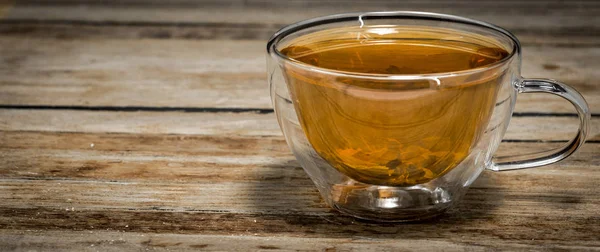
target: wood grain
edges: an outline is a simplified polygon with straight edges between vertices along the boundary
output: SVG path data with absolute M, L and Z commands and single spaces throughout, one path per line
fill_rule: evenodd
M 114 40 L 110 39 L 70 40 L 39 38 L 6 37 L 0 37 L 0 70 L 0 100 L 2 104 L 112 106 L 150 106 L 244 108 L 271 108 L 267 86 L 264 53 L 264 42 L 256 41 L 205 40 L 201 41 L 169 40 Z M 600 75 L 596 70 L 600 64 L 595 58 L 600 57 L 600 48 L 566 48 L 524 47 L 523 75 L 527 77 L 541 77 L 559 79 L 577 88 L 588 99 L 593 113 L 600 113 L 600 91 L 597 87 L 600 80 Z M 516 112 L 573 112 L 572 106 L 560 98 L 547 95 L 521 95 L 518 102 Z
M 250 112 L 238 113 L 197 113 L 175 112 L 129 112 L 95 111 L 53 110 L 32 110 L 0 109 L 0 130 L 9 131 L 79 132 L 112 133 L 176 134 L 193 135 L 282 136 L 274 114 L 262 114 Z M 505 139 L 512 140 L 535 140 L 552 141 L 569 140 L 573 138 L 578 127 L 577 117 L 522 116 L 512 118 Z M 600 118 L 593 116 L 587 140 L 594 141 L 600 140 Z
M 515 1 L 504 2 L 469 1 L 457 4 L 447 2 L 433 1 L 428 3 L 419 1 L 401 2 L 388 1 L 355 3 L 351 4 L 308 2 L 282 3 L 275 1 L 256 2 L 255 4 L 245 2 L 221 3 L 214 3 L 187 1 L 192 4 L 183 5 L 159 3 L 154 5 L 141 2 L 130 4 L 115 5 L 107 4 L 83 4 L 79 2 L 72 4 L 59 3 L 55 4 L 50 3 L 38 5 L 24 4 L 15 6 L 4 19 L 34 18 L 41 20 L 106 20 L 124 22 L 138 21 L 179 23 L 186 22 L 287 24 L 314 17 L 346 12 L 398 10 L 407 10 L 437 12 L 466 16 L 472 18 L 489 22 L 511 29 L 526 29 L 598 27 L 598 4 L 592 1 L 580 2 L 553 2 L 529 1 L 522 3 Z
M 0 246 L 9 250 L 24 251 L 32 250 L 73 251 L 131 251 L 135 250 L 168 251 L 246 251 L 250 250 L 271 251 L 363 251 L 377 248 L 385 251 L 414 250 L 421 248 L 449 251 L 488 251 L 490 246 L 477 246 L 472 244 L 439 240 L 389 239 L 362 237 L 357 236 L 350 238 L 282 237 L 283 236 L 271 237 L 261 236 L 257 233 L 242 236 L 234 235 L 161 234 L 138 232 L 104 231 L 76 231 L 68 232 L 31 230 L 27 231 L 17 230 L 2 230 L 0 234 Z M 538 248 L 555 249 L 590 250 L 589 246 L 563 246 L 555 244 L 539 245 L 513 244 L 506 244 L 505 249 L 527 249 Z
M 1 168 L 5 172 L 0 180 L 0 226 L 13 230 L 66 231 L 113 231 L 154 233 L 242 235 L 260 234 L 264 236 L 350 238 L 357 235 L 371 239 L 431 239 L 435 241 L 490 247 L 505 242 L 531 248 L 543 246 L 565 246 L 576 240 L 579 248 L 596 248 L 600 242 L 596 234 L 600 223 L 596 183 L 600 176 L 597 146 L 588 144 L 572 158 L 544 168 L 498 173 L 486 172 L 475 183 L 457 209 L 436 220 L 434 225 L 428 222 L 411 224 L 383 224 L 358 221 L 341 215 L 325 206 L 308 178 L 295 165 L 274 169 L 259 163 L 255 169 L 237 169 L 237 178 L 228 175 L 227 168 L 213 169 L 197 162 L 195 171 L 187 170 L 175 171 L 166 177 L 164 163 L 155 161 L 209 155 L 197 153 L 159 152 L 166 147 L 140 139 L 139 150 L 130 150 L 124 155 L 115 150 L 73 152 L 62 149 L 40 149 L 33 145 L 25 149 L 9 148 L 13 151 L 2 150 L 16 162 Z M 533 148 L 550 148 L 557 144 L 523 143 L 507 143 L 507 153 L 528 151 Z M 44 156 L 63 158 L 63 162 L 49 163 L 60 172 L 58 177 L 44 174 Z M 105 163 L 103 170 L 93 176 L 93 165 L 73 169 L 83 157 Z M 142 161 L 142 156 L 151 157 L 154 161 L 146 164 L 147 170 L 141 170 L 126 159 Z M 40 163 L 28 161 L 28 150 L 35 151 Z M 280 173 L 278 180 L 255 175 L 263 173 Z M 251 157 L 238 154 L 242 168 L 244 162 L 254 163 Z M 159 158 L 147 148 L 153 148 L 160 153 Z M 248 149 L 240 146 L 231 148 L 240 151 Z M 589 226 L 583 230 L 577 228 L 584 223 Z M 87 147 L 75 145 L 72 149 L 83 149 Z M 109 161 L 123 159 L 125 164 Z M 183 166 L 171 166 L 171 171 Z M 79 176 L 88 172 L 91 177 Z M 557 187 L 558 183 L 570 186 Z
M 305 6 L 319 7 L 330 6 L 337 6 L 341 2 L 347 3 L 358 6 L 378 5 L 395 6 L 414 6 L 418 5 L 427 6 L 435 6 L 452 7 L 456 9 L 469 8 L 477 8 L 483 6 L 498 6 L 518 8 L 529 7 L 545 7 L 549 9 L 581 9 L 583 7 L 598 7 L 598 3 L 593 1 L 579 0 L 566 2 L 558 0 L 534 1 L 505 1 L 501 2 L 491 1 L 461 0 L 454 3 L 449 3 L 444 0 L 408 0 L 401 3 L 393 1 L 381 0 L 334 0 L 325 2 L 316 0 L 291 0 L 284 3 L 276 0 L 174 0 L 166 2 L 159 0 L 47 0 L 43 1 L 35 0 L 21 0 L 18 5 L 44 6 L 45 5 L 96 5 L 119 6 L 137 6 L 141 5 L 158 7 L 173 6 L 195 7 L 202 6 L 216 6 L 220 5 L 231 6 L 241 6 L 245 7 L 270 5 L 273 6 L 288 6 L 292 7 Z M 482 12 L 493 12 L 493 10 L 482 10 Z
M 200 22 L 176 23 L 149 21 L 127 21 L 123 22 L 79 20 L 47 20 L 25 19 L 0 20 L 0 35 L 69 39 L 102 39 L 106 38 L 117 39 L 164 39 L 201 40 L 221 40 L 225 39 L 236 40 L 257 40 L 266 41 L 278 30 L 287 24 L 241 23 L 222 23 Z M 561 28 L 549 27 L 542 29 L 510 29 L 519 39 L 522 45 L 529 46 L 583 47 L 595 47 L 600 45 L 600 31 L 590 27 L 576 28 Z
M 470 204 L 468 195 L 456 210 L 429 223 L 397 224 L 370 223 L 339 215 L 323 216 L 291 214 L 282 215 L 262 214 L 247 214 L 159 211 L 146 211 L 138 209 L 126 210 L 79 210 L 53 209 L 41 207 L 27 208 L 0 208 L 0 223 L 8 229 L 31 230 L 47 230 L 68 231 L 99 230 L 156 233 L 234 235 L 234 236 L 260 234 L 276 238 L 280 236 L 307 237 L 351 238 L 355 236 L 373 239 L 396 239 L 417 240 L 424 239 L 493 247 L 501 244 L 544 245 L 570 245 L 577 241 L 574 247 L 597 248 L 599 243 L 597 238 L 598 224 L 597 212 L 578 214 L 569 207 L 578 203 L 568 203 L 571 198 L 563 199 L 560 194 L 552 197 L 535 199 L 529 195 L 521 195 L 521 197 L 506 198 L 500 202 L 508 202 L 516 210 L 507 212 L 497 211 L 497 205 L 481 203 L 492 200 L 484 198 L 475 198 Z M 544 216 L 527 213 L 530 208 L 547 209 L 539 212 Z M 585 225 L 591 228 L 584 230 L 577 229 L 578 225 Z M 563 216 L 559 214 L 544 215 L 563 211 Z M 597 207 L 596 203 L 587 207 Z M 32 219 L 25 216 L 37 216 Z
M 586 144 L 580 152 L 563 162 L 542 168 L 500 173 L 486 172 L 475 183 L 458 208 L 432 223 L 398 224 L 379 224 L 359 221 L 343 216 L 324 205 L 311 182 L 287 151 L 281 137 L 255 137 L 194 136 L 69 133 L 4 132 L 0 147 L 4 162 L 0 168 L 0 226 L 12 230 L 67 231 L 110 231 L 215 235 L 245 235 L 260 234 L 264 236 L 322 237 L 345 239 L 358 235 L 370 239 L 427 239 L 459 245 L 491 247 L 507 242 L 522 248 L 541 248 L 545 246 L 566 246 L 576 239 L 578 248 L 596 248 L 600 243 L 596 235 L 600 222 L 596 183 L 600 177 L 600 157 L 597 153 L 597 144 Z M 520 153 L 534 149 L 554 148 L 561 143 L 504 143 L 500 154 Z M 584 229 L 577 229 L 584 223 L 589 226 Z M 557 187 L 556 183 L 570 186 Z M 90 140 L 96 143 L 88 146 Z
M 299 166 L 288 149 L 282 137 L 248 136 L 207 136 L 185 135 L 68 133 L 38 132 L 4 132 L 0 138 L 0 147 L 3 151 L 4 164 L 0 164 L 0 174 L 5 178 L 11 177 L 20 178 L 63 178 L 73 177 L 111 181 L 117 179 L 150 180 L 158 179 L 184 181 L 202 181 L 209 182 L 214 179 L 230 181 L 266 180 L 291 180 L 302 178 L 302 172 L 298 170 Z M 502 144 L 499 155 L 522 153 L 523 149 L 518 149 L 518 152 L 510 152 L 510 146 L 538 146 L 540 151 L 559 146 L 562 143 L 522 143 L 508 142 Z M 591 164 L 595 164 L 597 158 L 593 153 L 583 152 L 588 155 L 570 161 L 582 165 L 586 159 Z M 284 178 L 277 174 L 283 167 L 292 167 Z M 598 143 L 588 143 L 591 150 L 598 147 Z M 36 160 L 29 160 L 30 156 L 36 156 Z M 257 169 L 262 171 L 256 174 Z
M 23 0 L 12 6 L 0 2 L 0 251 L 125 251 L 138 250 L 167 251 L 365 251 L 496 251 L 600 251 L 600 73 L 600 1 L 411 1 L 223 0 L 49 0 L 45 1 Z M 523 52 L 523 76 L 555 78 L 573 86 L 587 98 L 593 114 L 588 142 L 577 153 L 562 162 L 539 168 L 505 172 L 484 171 L 457 207 L 436 220 L 399 224 L 358 221 L 329 208 L 287 147 L 271 109 L 266 82 L 264 51 L 265 41 L 278 27 L 308 18 L 342 12 L 371 10 L 421 10 L 461 15 L 495 23 L 516 33 L 525 45 Z M 558 148 L 574 135 L 578 121 L 569 102 L 547 95 L 519 94 L 515 116 L 497 155 L 512 155 Z

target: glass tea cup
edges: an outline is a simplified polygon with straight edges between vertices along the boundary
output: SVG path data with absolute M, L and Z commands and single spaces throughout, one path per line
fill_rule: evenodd
M 457 202 L 484 169 L 499 171 L 535 167 L 558 162 L 574 152 L 584 143 L 590 117 L 589 109 L 583 97 L 571 87 L 553 80 L 524 78 L 520 76 L 521 48 L 516 37 L 508 31 L 487 23 L 456 16 L 431 13 L 398 11 L 341 14 L 312 19 L 287 26 L 274 34 L 267 44 L 268 78 L 272 101 L 279 124 L 290 148 L 327 203 L 339 211 L 359 218 L 382 221 L 405 221 L 429 218 L 444 212 Z M 517 93 L 545 92 L 570 100 L 578 112 L 580 123 L 576 137 L 564 146 L 550 151 L 507 157 L 494 157 L 511 118 Z M 359 54 L 336 54 L 326 50 L 343 49 L 346 45 L 370 46 Z M 428 63 L 409 54 L 420 50 L 441 57 Z M 368 71 L 356 67 L 359 61 L 365 65 L 384 65 L 378 70 Z M 469 64 L 465 69 L 453 70 L 455 60 Z M 402 42 L 403 54 L 388 47 Z M 458 48 L 455 52 L 444 51 L 449 45 Z

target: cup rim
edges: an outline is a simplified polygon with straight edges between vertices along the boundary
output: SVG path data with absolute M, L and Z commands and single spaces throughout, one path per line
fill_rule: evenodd
M 267 53 L 297 67 L 316 72 L 329 75 L 350 77 L 355 78 L 379 80 L 405 80 L 432 79 L 440 84 L 438 78 L 449 77 L 453 77 L 472 74 L 500 67 L 521 53 L 521 46 L 519 41 L 515 35 L 505 29 L 490 23 L 486 22 L 454 15 L 429 12 L 409 11 L 377 11 L 375 12 L 357 12 L 337 14 L 319 17 L 306 20 L 285 26 L 272 35 L 267 44 Z M 510 39 L 513 43 L 513 50 L 507 57 L 484 67 L 456 71 L 421 74 L 385 74 L 363 73 L 337 70 L 319 67 L 302 62 L 291 58 L 283 54 L 275 48 L 278 42 L 287 36 L 299 31 L 316 26 L 333 23 L 349 21 L 355 21 L 362 22 L 364 18 L 373 19 L 403 19 L 426 20 L 450 22 L 476 26 L 492 30 L 501 34 Z

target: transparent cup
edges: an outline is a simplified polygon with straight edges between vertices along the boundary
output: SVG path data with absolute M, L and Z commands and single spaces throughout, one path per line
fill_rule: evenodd
M 521 48 L 516 37 L 508 31 L 487 23 L 456 16 L 431 13 L 397 11 L 341 14 L 317 18 L 290 25 L 278 31 L 267 43 L 268 78 L 272 101 L 278 121 L 290 149 L 315 184 L 325 201 L 333 208 L 358 218 L 380 221 L 408 221 L 430 218 L 440 214 L 455 204 L 484 169 L 500 171 L 535 167 L 558 162 L 575 152 L 584 143 L 590 117 L 589 109 L 583 97 L 571 87 L 553 80 L 524 78 L 520 76 Z M 480 37 L 502 46 L 509 54 L 502 60 L 490 65 L 462 71 L 432 73 L 416 75 L 390 74 L 369 74 L 321 68 L 292 59 L 281 52 L 290 42 L 300 37 L 332 29 L 347 27 L 357 30 L 388 27 L 424 30 L 431 28 L 448 30 Z M 563 147 L 550 151 L 506 157 L 494 157 L 511 118 L 518 93 L 548 92 L 564 98 L 571 102 L 577 111 L 580 123 L 577 135 Z M 355 142 L 362 138 L 367 146 L 386 146 L 388 141 L 395 141 L 380 158 L 385 160 L 374 160 L 386 165 L 369 165 L 355 156 L 367 147 L 342 148 L 339 143 Z M 452 111 L 445 114 L 443 124 L 437 124 L 438 129 L 430 130 L 427 123 L 439 115 L 427 112 L 441 105 Z M 375 127 L 367 119 L 358 117 L 356 111 L 371 109 L 387 120 Z M 325 96 L 318 93 L 299 93 L 303 86 L 314 84 L 315 80 L 329 87 Z M 402 118 L 409 118 L 418 110 L 424 120 L 420 125 L 391 127 L 392 123 L 402 124 Z M 458 88 L 467 83 L 487 83 L 491 91 Z M 388 161 L 391 152 L 397 151 L 406 157 L 410 148 L 414 157 Z M 306 120 L 308 108 L 324 116 L 313 120 Z M 416 104 L 398 110 L 390 105 L 403 100 L 410 101 L 402 104 Z M 470 99 L 471 107 L 459 106 L 456 99 Z M 467 128 L 460 139 L 451 131 L 455 128 Z M 452 103 L 440 98 L 442 94 L 456 94 Z M 369 83 L 379 88 L 357 87 L 351 83 Z M 311 107 L 305 103 L 324 104 L 336 109 Z M 357 160 L 360 168 L 344 165 L 347 160 Z M 419 139 L 418 143 L 403 143 L 407 134 L 413 139 Z M 343 127 L 335 128 L 342 123 L 357 131 L 344 131 Z M 377 138 L 384 130 L 391 140 Z M 449 128 L 441 135 L 439 125 Z M 385 167 L 393 167 L 391 171 L 386 176 Z

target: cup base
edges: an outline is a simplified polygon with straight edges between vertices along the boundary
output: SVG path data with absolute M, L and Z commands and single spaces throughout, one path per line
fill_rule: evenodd
M 423 185 L 419 185 L 408 187 L 394 187 L 370 185 L 351 181 L 346 183 L 334 185 L 331 192 L 331 205 L 334 209 L 357 218 L 376 221 L 391 222 L 407 222 L 427 219 L 435 217 L 443 213 L 450 208 L 457 199 L 456 195 L 440 187 L 434 188 L 429 188 Z

